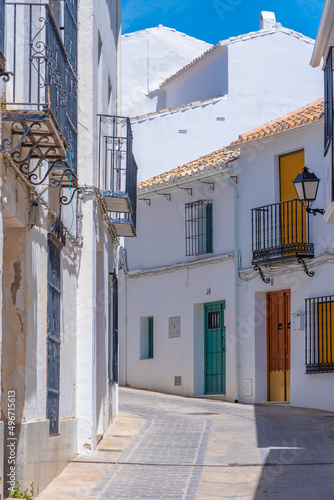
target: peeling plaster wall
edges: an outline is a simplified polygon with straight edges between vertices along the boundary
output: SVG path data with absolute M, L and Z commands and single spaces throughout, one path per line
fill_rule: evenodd
M 26 265 L 25 261 L 26 229 L 7 229 L 4 231 L 3 252 L 3 301 L 4 313 L 2 318 L 3 338 L 2 361 L 2 390 L 4 401 L 6 401 L 8 390 L 16 390 L 16 417 L 18 421 L 23 420 L 24 416 L 25 388 L 25 367 L 26 345 Z M 2 405 L 2 415 L 6 420 L 7 416 L 6 404 Z

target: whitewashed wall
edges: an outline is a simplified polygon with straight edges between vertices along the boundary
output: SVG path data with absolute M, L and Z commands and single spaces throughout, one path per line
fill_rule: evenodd
M 77 310 L 78 326 L 77 373 L 77 410 L 79 419 L 78 434 L 78 451 L 87 452 L 94 449 L 99 438 L 104 434 L 110 421 L 112 411 L 117 415 L 117 409 L 111 409 L 111 398 L 118 387 L 113 386 L 111 391 L 108 385 L 107 363 L 109 320 L 108 287 L 108 277 L 113 268 L 116 241 L 109 235 L 103 212 L 98 206 L 93 194 L 85 194 L 83 206 L 83 248 L 81 252 L 78 285 L 78 306 Z M 79 87 L 78 104 L 79 108 L 78 169 L 80 185 L 96 185 L 98 165 L 98 113 L 109 114 L 117 114 L 120 99 L 118 87 L 117 69 L 118 64 L 116 40 L 120 21 L 120 1 L 112 2 L 105 0 L 98 3 L 84 0 L 79 5 Z
M 317 199 L 313 206 L 320 208 L 325 208 L 325 194 L 326 188 L 323 167 L 323 122 L 322 122 L 280 135 L 271 137 L 242 146 L 239 162 L 239 176 L 241 224 L 240 229 L 242 260 L 244 268 L 251 267 L 251 220 L 250 213 L 252 208 L 279 201 L 279 155 L 288 153 L 301 149 L 305 150 L 305 163 L 321 180 Z M 244 379 L 252 379 L 255 390 L 251 397 L 243 397 L 246 402 L 259 402 L 267 400 L 266 369 L 267 356 L 266 343 L 265 297 L 267 292 L 283 289 L 291 289 L 291 314 L 304 311 L 306 298 L 334 294 L 334 289 L 331 279 L 332 263 L 325 263 L 311 268 L 315 273 L 314 277 L 309 277 L 301 270 L 273 277 L 273 284 L 265 285 L 258 276 L 243 284 L 241 289 L 242 305 L 242 319 L 241 330 L 242 334 L 241 349 L 242 368 L 241 385 Z M 290 401 L 292 405 L 325 409 L 333 411 L 334 405 L 332 398 L 328 398 L 334 379 L 333 373 L 310 375 L 305 375 L 305 332 L 294 333 L 291 328 L 291 396 Z M 311 240 L 315 247 L 315 258 L 334 250 L 334 228 L 326 224 L 321 214 L 314 217 L 310 215 Z M 261 188 L 259 188 L 259 179 L 261 179 Z
M 233 331 L 234 327 L 234 268 L 232 256 L 221 262 L 200 266 L 202 258 L 220 256 L 233 253 L 233 219 L 231 215 L 233 204 L 233 191 L 226 183 L 221 174 L 215 178 L 215 191 L 195 180 L 190 186 L 193 190 L 193 197 L 176 188 L 167 191 L 173 193 L 171 202 L 158 195 L 153 196 L 150 208 L 144 201 L 138 201 L 137 238 L 126 242 L 128 264 L 130 273 L 127 279 L 122 276 L 120 312 L 120 382 L 131 386 L 185 395 L 204 394 L 204 303 L 226 300 L 225 323 L 227 330 L 227 397 L 232 400 L 235 398 L 235 383 Z M 213 254 L 194 257 L 186 257 L 185 244 L 185 204 L 202 199 L 213 200 Z M 140 338 L 141 317 L 154 316 L 154 359 L 141 359 Z M 184 263 L 180 270 L 167 270 L 163 273 L 138 277 L 131 276 L 132 271 L 152 269 L 178 263 Z M 181 338 L 170 339 L 168 335 L 168 317 L 181 316 Z M 182 376 L 182 387 L 174 386 L 174 376 Z M 198 267 L 186 267 L 194 264 Z
M 198 100 L 215 97 L 226 92 L 226 78 L 228 73 L 228 92 L 226 100 L 218 101 L 214 105 L 209 101 L 197 107 L 189 107 L 133 120 L 134 148 L 139 169 L 139 180 L 146 179 L 221 148 L 237 139 L 239 135 L 323 96 L 323 76 L 320 68 L 313 69 L 309 64 L 313 48 L 313 43 L 278 30 L 271 33 L 230 43 L 226 47 L 214 51 L 215 57 L 211 56 L 171 82 L 166 89 L 165 101 L 167 106 L 173 106 Z M 188 134 L 179 134 L 179 129 L 187 130 Z M 217 121 L 217 117 L 223 117 L 226 121 Z
M 128 34 L 122 36 L 122 111 L 125 116 L 135 116 L 154 111 L 162 107 L 158 101 L 157 96 L 154 92 L 164 80 L 207 50 L 211 45 L 170 28 L 160 25 L 156 27 Z
M 172 194 L 172 202 L 153 195 L 151 208 L 139 200 L 138 239 L 127 242 L 129 274 L 125 281 L 121 314 L 125 341 L 121 346 L 121 382 L 138 387 L 188 395 L 203 393 L 203 359 L 204 325 L 202 312 L 203 303 L 226 299 L 227 369 L 227 398 L 233 400 L 235 393 L 234 355 L 235 351 L 233 260 L 190 269 L 188 263 L 201 258 L 186 258 L 183 246 L 185 239 L 182 211 L 185 202 L 201 199 L 170 190 Z M 240 223 L 239 229 L 242 270 L 240 284 L 240 318 L 239 347 L 240 377 L 239 388 L 241 401 L 250 403 L 267 401 L 267 352 L 266 293 L 276 290 L 291 289 L 291 313 L 304 312 L 306 298 L 334 294 L 331 261 L 317 264 L 307 261 L 315 273 L 315 277 L 308 277 L 300 266 L 280 271 L 269 284 L 263 284 L 258 273 L 252 272 L 251 233 L 251 209 L 279 201 L 279 156 L 302 149 L 305 151 L 305 163 L 321 180 L 318 196 L 314 206 L 324 208 L 326 189 L 322 162 L 323 148 L 323 121 L 242 145 L 240 159 L 230 164 L 238 176 Z M 330 397 L 334 374 L 305 375 L 305 332 L 295 332 L 291 328 L 291 405 L 324 409 L 334 411 L 333 401 Z M 217 183 L 214 195 L 214 255 L 233 250 L 233 192 L 219 176 L 210 178 Z M 315 258 L 334 253 L 334 229 L 326 224 L 322 216 L 310 217 L 311 240 L 315 246 Z M 154 360 L 140 360 L 140 319 L 144 316 L 154 316 Z M 168 317 L 181 315 L 181 339 L 168 339 Z M 163 274 L 133 274 L 133 271 L 184 262 L 181 269 L 167 271 Z M 252 396 L 245 396 L 243 388 L 244 380 L 251 380 Z M 182 375 L 183 385 L 180 389 L 173 385 L 175 375 Z M 206 295 L 206 288 L 211 288 L 211 296 Z

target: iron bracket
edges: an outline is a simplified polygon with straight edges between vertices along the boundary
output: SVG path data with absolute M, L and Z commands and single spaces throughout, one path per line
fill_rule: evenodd
M 214 190 L 214 182 L 211 182 L 203 181 L 199 179 L 196 179 L 201 183 L 209 185 L 210 188 L 213 192 Z
M 192 188 L 180 187 L 180 186 L 176 184 L 176 187 L 179 189 L 185 190 L 188 194 L 188 195 L 192 196 Z
M 313 277 L 315 273 L 312 271 L 310 271 L 306 263 L 302 257 L 299 257 L 297 262 L 300 264 L 302 264 L 304 271 L 308 277 Z
M 1 71 L 0 76 L 6 84 L 10 79 L 10 76 L 14 76 L 14 73 L 10 71 Z
M 318 213 L 322 215 L 326 214 L 324 209 L 319 209 L 317 208 L 313 209 L 309 207 L 306 207 L 306 212 L 311 214 L 315 216 Z
M 151 199 L 148 199 L 139 198 L 137 199 L 143 201 L 149 206 L 151 206 Z
M 163 196 L 169 201 L 171 201 L 171 194 L 169 193 L 160 193 L 155 190 L 155 193 L 161 196 Z
M 259 272 L 261 278 L 264 283 L 269 284 L 270 282 L 270 278 L 266 278 L 263 271 L 260 267 L 261 266 L 255 265 L 254 270 Z
M 65 206 L 70 204 L 72 201 L 76 192 L 81 192 L 82 188 L 78 187 L 76 187 L 72 192 L 72 194 L 69 200 L 68 201 L 68 197 L 65 195 L 61 196 L 60 199 L 60 204 Z

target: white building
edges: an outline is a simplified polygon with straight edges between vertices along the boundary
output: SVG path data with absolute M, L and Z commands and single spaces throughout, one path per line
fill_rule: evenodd
M 122 40 L 122 105 L 123 113 L 127 116 L 134 116 L 155 111 L 161 108 L 158 98 L 159 92 L 155 92 L 165 79 L 188 64 L 207 50 L 213 46 L 170 28 L 159 25 L 159 26 L 123 35 Z
M 146 108 L 146 97 L 142 102 L 142 111 L 136 116 L 131 115 L 134 135 L 134 151 L 139 168 L 139 180 L 142 181 L 216 150 L 235 139 L 242 130 L 247 130 L 321 97 L 323 93 L 323 82 L 320 70 L 311 68 L 309 63 L 314 45 L 314 40 L 278 24 L 273 13 L 261 13 L 260 30 L 237 36 L 220 42 L 170 76 L 148 95 L 156 98 L 157 108 L 147 113 Z M 130 85 L 137 77 L 136 70 L 126 75 Z
M 131 386 L 185 395 L 222 394 L 228 400 L 245 402 L 290 401 L 291 405 L 334 410 L 333 399 L 327 396 L 332 392 L 334 366 L 332 308 L 334 297 L 331 275 L 334 255 L 332 226 L 328 225 L 320 213 L 313 217 L 298 199 L 292 182 L 306 164 L 321 180 L 315 207 L 321 209 L 325 206 L 325 193 L 328 188 L 322 165 L 324 103 L 321 99 L 240 136 L 239 140 L 229 147 L 139 184 L 138 238 L 127 242 L 123 260 L 125 287 L 121 317 L 126 319 L 124 341 L 121 345 L 121 382 Z
M 5 493 L 19 481 L 23 490 L 33 482 L 37 495 L 78 452 L 92 453 L 118 411 L 118 327 L 117 323 L 118 297 L 118 257 L 119 237 L 135 235 L 136 166 L 132 154 L 132 139 L 129 119 L 117 117 L 120 112 L 119 44 L 120 40 L 120 2 L 100 2 L 64 0 L 45 4 L 6 2 L 6 70 L 14 73 L 3 87 L 4 95 L 1 112 L 1 192 L 0 219 L 1 311 L 1 407 L 3 418 L 4 462 L 0 472 Z

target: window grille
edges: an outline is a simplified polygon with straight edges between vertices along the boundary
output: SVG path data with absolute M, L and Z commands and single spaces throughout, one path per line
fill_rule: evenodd
M 186 255 L 189 256 L 210 253 L 213 251 L 213 207 L 211 201 L 203 200 L 185 204 L 186 245 Z
M 322 373 L 334 371 L 334 295 L 314 298 L 309 298 L 305 300 L 305 337 L 306 373 Z

